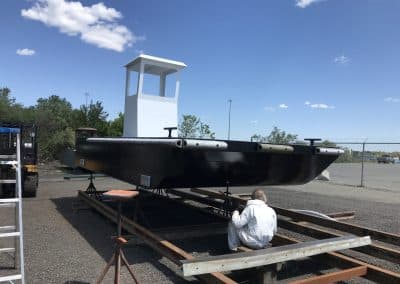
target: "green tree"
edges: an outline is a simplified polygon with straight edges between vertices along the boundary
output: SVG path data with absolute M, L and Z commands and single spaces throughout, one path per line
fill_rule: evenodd
M 11 106 L 15 103 L 15 99 L 10 96 L 11 91 L 9 88 L 5 87 L 4 88 L 0 88 L 0 113 L 2 116 L 6 114 L 6 112 L 10 106 Z
M 256 142 L 263 142 L 277 144 L 285 144 L 296 143 L 297 135 L 291 134 L 284 131 L 275 126 L 274 125 L 273 129 L 268 136 L 263 136 L 259 134 L 255 134 L 251 136 L 251 141 Z
M 180 137 L 189 138 L 202 138 L 215 139 L 215 133 L 211 131 L 211 129 L 209 125 L 202 122 L 199 118 L 194 115 L 183 115 L 182 120 L 178 127 L 178 132 Z
M 27 122 L 32 120 L 31 109 L 29 108 L 25 108 L 20 104 L 16 103 L 15 98 L 11 96 L 11 90 L 5 86 L 4 88 L 0 88 L 0 121 L 4 122 L 15 123 L 20 123 Z
M 67 100 L 56 95 L 53 95 L 48 98 L 38 98 L 35 110 L 35 121 L 38 126 L 38 135 L 39 155 L 42 160 L 49 160 L 57 158 L 60 153 L 67 147 L 72 147 L 74 140 L 74 135 L 73 130 L 70 125 L 72 120 L 72 106 Z
M 198 132 L 200 121 L 201 120 L 194 115 L 183 115 L 182 120 L 178 127 L 178 132 L 180 137 L 189 138 L 196 138 Z
M 48 127 L 50 131 L 56 131 L 61 129 L 65 129 L 66 127 L 70 126 L 72 118 L 71 116 L 72 112 L 72 106 L 65 98 L 61 98 L 56 95 L 52 95 L 47 98 L 40 98 L 37 100 L 36 111 L 36 120 L 41 124 L 39 125 Z
M 207 124 L 203 124 L 205 123 L 200 122 L 199 131 L 198 137 L 200 138 L 215 139 L 215 133 L 211 131 L 210 126 Z
M 262 135 L 257 134 L 253 134 L 251 137 L 251 141 L 254 142 L 263 142 L 264 138 Z
M 338 146 L 333 142 L 328 140 L 324 140 L 320 143 L 319 143 L 321 146 L 326 147 L 334 147 Z
M 74 110 L 72 115 L 73 117 L 73 122 L 72 124 L 75 129 L 81 127 L 89 127 L 96 128 L 98 136 L 107 136 L 108 132 L 109 124 L 107 120 L 108 114 L 105 110 L 101 102 L 97 100 L 94 104 L 92 100 L 89 105 L 81 105 L 79 110 Z
M 284 131 L 275 126 L 271 132 L 266 138 L 266 142 L 270 143 L 279 144 L 288 144 L 293 143 L 296 141 L 297 137 L 297 135 L 287 133 Z
M 123 127 L 124 117 L 123 113 L 120 112 L 118 115 L 119 116 L 109 123 L 109 131 L 108 135 L 112 137 L 121 137 L 123 133 Z

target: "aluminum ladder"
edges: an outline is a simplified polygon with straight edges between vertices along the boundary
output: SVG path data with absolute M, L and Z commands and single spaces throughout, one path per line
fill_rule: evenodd
M 0 167 L 3 169 L 11 166 L 16 170 L 15 179 L 0 179 L 0 184 L 15 184 L 15 193 L 13 198 L 0 198 L 0 210 L 5 210 L 5 208 L 13 208 L 15 220 L 14 225 L 0 226 L 0 239 L 5 238 L 14 238 L 14 247 L 8 248 L 0 248 L 0 253 L 13 254 L 14 262 L 14 269 L 17 270 L 18 258 L 19 256 L 19 273 L 4 276 L 0 275 L 0 283 L 20 283 L 25 284 L 23 242 L 23 231 L 22 208 L 22 197 L 21 164 L 21 136 L 19 128 L 0 127 L 0 134 L 8 134 L 9 138 L 9 148 L 13 148 L 15 139 L 11 138 L 16 136 L 16 153 L 12 154 L 8 154 L 0 153 Z M 19 250 L 17 254 L 17 246 Z

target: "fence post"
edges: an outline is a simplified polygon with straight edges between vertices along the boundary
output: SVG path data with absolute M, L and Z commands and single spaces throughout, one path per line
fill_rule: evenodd
M 361 172 L 361 178 L 360 187 L 364 187 L 364 165 L 365 149 L 365 142 L 363 142 L 362 151 L 362 157 Z

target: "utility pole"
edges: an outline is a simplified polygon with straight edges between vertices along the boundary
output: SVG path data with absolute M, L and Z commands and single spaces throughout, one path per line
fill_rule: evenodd
M 85 92 L 84 96 L 85 94 L 85 105 L 87 109 L 88 106 L 88 101 L 89 93 L 87 92 Z
M 231 117 L 231 109 L 232 99 L 229 99 L 228 101 L 229 105 L 228 118 L 228 140 L 230 140 L 230 133 Z

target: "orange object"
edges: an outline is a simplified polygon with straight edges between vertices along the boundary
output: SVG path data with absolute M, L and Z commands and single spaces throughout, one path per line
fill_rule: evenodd
M 104 195 L 113 199 L 124 200 L 133 198 L 139 195 L 139 192 L 134 190 L 128 190 L 114 189 L 109 191 L 108 191 L 103 194 Z

